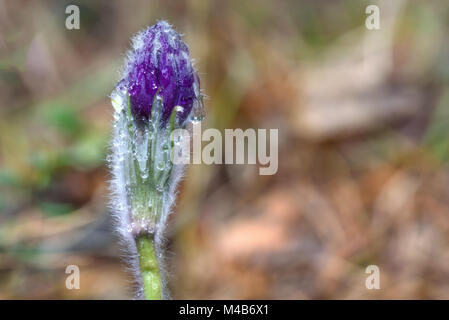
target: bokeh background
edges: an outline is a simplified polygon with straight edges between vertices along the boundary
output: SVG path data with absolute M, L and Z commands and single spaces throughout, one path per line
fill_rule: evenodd
M 130 37 L 160 19 L 167 19 L 184 36 L 194 58 L 207 96 L 205 128 L 279 128 L 279 170 L 275 176 L 260 176 L 255 165 L 191 165 L 181 186 L 178 202 L 168 232 L 170 287 L 174 298 L 348 299 L 449 298 L 449 38 L 449 3 L 445 1 L 362 1 L 358 0 L 282 1 L 108 1 L 0 1 L 0 299 L 132 299 L 128 276 L 120 261 L 120 249 L 113 234 L 107 205 L 109 172 L 105 163 L 113 113 L 108 96 L 117 80 Z M 80 6 L 80 30 L 65 29 L 65 7 L 71 3 Z M 365 268 L 373 263 L 381 269 L 381 290 L 367 290 Z M 67 290 L 65 267 L 74 264 L 81 268 L 81 290 Z M 368 31 L 365 26 L 367 4 L 380 5 L 380 30 Z

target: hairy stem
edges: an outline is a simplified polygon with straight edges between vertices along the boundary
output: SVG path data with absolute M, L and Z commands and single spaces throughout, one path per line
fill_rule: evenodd
M 149 235 L 141 235 L 136 238 L 136 243 L 139 256 L 139 262 L 142 279 L 144 293 L 145 299 L 150 300 L 158 300 L 162 299 L 162 291 L 161 276 L 153 237 Z

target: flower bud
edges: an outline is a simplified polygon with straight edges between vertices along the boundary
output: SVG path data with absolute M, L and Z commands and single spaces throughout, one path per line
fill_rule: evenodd
M 183 123 L 191 111 L 195 101 L 199 99 L 199 78 L 195 72 L 190 59 L 189 50 L 179 34 L 165 21 L 159 21 L 154 25 L 140 32 L 133 40 L 132 48 L 128 55 L 122 80 L 118 84 L 120 90 L 128 92 L 130 100 L 132 113 L 136 119 L 147 119 L 151 118 L 153 103 L 156 94 L 162 98 L 162 113 L 161 117 L 162 123 L 166 123 L 176 105 L 181 106 L 181 110 L 177 115 L 180 123 Z
M 188 121 L 197 121 L 203 119 L 202 98 L 199 87 L 199 79 L 193 68 L 187 46 L 167 22 L 161 21 L 141 32 L 133 39 L 132 48 L 128 53 L 122 77 L 111 95 L 111 101 L 114 108 L 113 136 L 111 145 L 110 164 L 112 170 L 111 201 L 116 227 L 127 248 L 128 261 L 136 277 L 139 297 L 145 290 L 145 296 L 152 297 L 159 296 L 161 284 L 159 268 L 163 266 L 162 242 L 164 230 L 176 196 L 176 187 L 182 176 L 184 165 L 172 163 L 170 155 L 174 144 L 171 134 L 178 128 L 186 126 Z M 163 287 L 163 297 L 167 296 Z

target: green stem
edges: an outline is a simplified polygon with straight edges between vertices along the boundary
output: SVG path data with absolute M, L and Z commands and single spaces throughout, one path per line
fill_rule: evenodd
M 136 239 L 136 243 L 139 256 L 139 262 L 143 285 L 145 299 L 150 300 L 162 300 L 162 291 L 161 278 L 160 271 L 155 248 L 154 241 L 153 237 L 149 236 L 140 236 Z

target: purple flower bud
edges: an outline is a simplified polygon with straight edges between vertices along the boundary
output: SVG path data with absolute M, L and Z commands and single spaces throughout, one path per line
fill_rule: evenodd
M 182 40 L 181 36 L 166 21 L 160 21 L 141 32 L 133 39 L 133 45 L 127 60 L 123 77 L 118 86 L 129 93 L 132 113 L 138 119 L 151 119 L 152 104 L 156 93 L 162 98 L 162 120 L 164 124 L 170 116 L 174 107 L 179 105 L 183 108 L 178 114 L 179 123 L 183 123 L 192 109 L 195 99 L 199 99 L 199 79 L 191 63 L 188 47 Z

